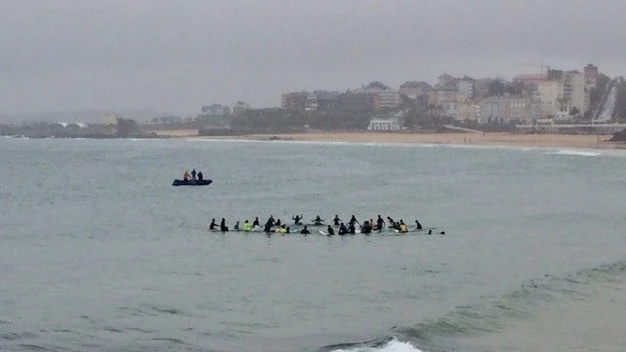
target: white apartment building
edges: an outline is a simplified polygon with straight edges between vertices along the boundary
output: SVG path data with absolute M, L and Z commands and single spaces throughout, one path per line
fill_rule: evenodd
M 585 112 L 588 104 L 587 93 L 585 89 L 585 78 L 583 73 L 575 71 L 558 71 L 557 74 L 549 75 L 548 80 L 539 83 L 538 88 L 539 97 L 541 101 L 541 113 L 542 117 L 567 117 L 572 109 L 576 108 L 581 114 Z
M 390 118 L 374 118 L 370 120 L 370 123 L 366 130 L 373 131 L 396 131 L 401 130 L 400 119 L 396 117 Z

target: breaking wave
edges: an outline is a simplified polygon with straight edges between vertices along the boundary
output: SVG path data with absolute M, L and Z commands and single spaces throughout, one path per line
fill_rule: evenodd
M 379 339 L 357 344 L 348 344 L 329 346 L 324 349 L 325 351 L 336 352 L 422 352 L 422 351 L 409 342 L 402 342 L 393 336 L 392 338 Z
M 594 268 L 581 270 L 575 273 L 559 277 L 550 275 L 524 282 L 519 289 L 494 297 L 484 296 L 477 299 L 475 303 L 457 307 L 443 317 L 424 321 L 412 327 L 391 327 L 391 336 L 361 343 L 336 345 L 323 348 L 322 351 L 328 352 L 347 351 L 354 352 L 423 351 L 464 350 L 454 345 L 455 338 L 501 332 L 511 320 L 528 319 L 554 302 L 565 300 L 583 300 L 590 295 L 589 286 L 596 284 L 626 282 L 626 260 L 615 263 L 604 265 Z
M 574 150 L 562 149 L 564 150 L 561 150 L 550 152 L 547 154 L 558 155 L 581 156 L 589 156 L 593 157 L 600 156 L 603 154 L 601 153 L 596 151 L 592 151 Z

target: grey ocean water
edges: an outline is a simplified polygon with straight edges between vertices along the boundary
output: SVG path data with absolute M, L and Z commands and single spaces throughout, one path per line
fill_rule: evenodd
M 0 139 L 0 350 L 109 351 L 176 350 L 207 351 L 392 350 L 459 351 L 526 350 L 527 331 L 571 326 L 571 319 L 556 319 L 556 327 L 535 316 L 553 308 L 566 317 L 571 302 L 581 302 L 606 288 L 623 294 L 626 277 L 626 216 L 626 154 L 619 151 L 602 151 L 426 146 L 173 140 L 114 140 Z M 231 227 L 236 220 L 273 217 L 287 219 L 298 212 L 311 220 L 317 213 L 329 220 L 335 213 L 346 219 L 354 213 L 359 220 L 386 214 L 412 223 L 417 217 L 423 224 L 446 231 L 446 236 L 276 236 L 210 233 L 206 230 L 211 218 L 226 217 Z M 171 187 L 170 182 L 195 166 L 215 182 L 209 187 Z M 510 346 L 497 338 L 513 324 L 527 324 L 531 328 L 514 330 Z M 601 340 L 604 350 L 624 350 L 623 340 Z M 611 323 L 626 328 L 626 317 Z M 612 299 L 598 310 L 611 310 Z

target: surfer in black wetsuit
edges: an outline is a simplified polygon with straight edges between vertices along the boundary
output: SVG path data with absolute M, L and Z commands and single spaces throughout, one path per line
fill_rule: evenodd
M 372 227 L 369 221 L 365 221 L 361 229 L 361 233 L 364 234 L 370 234 L 372 230 Z
M 264 232 L 266 233 L 270 233 L 271 231 L 271 225 L 269 221 L 265 224 L 264 228 Z
M 220 229 L 222 232 L 226 232 L 229 231 L 228 226 L 227 228 L 225 218 L 222 218 L 220 225 Z
M 359 223 L 355 217 L 355 215 L 352 215 L 350 220 L 349 223 L 353 225 L 356 223 Z
M 423 227 L 420 222 L 416 219 L 415 222 L 416 226 L 416 230 L 420 230 L 424 228 Z
M 275 221 L 273 217 L 273 215 L 271 215 L 270 218 L 269 217 L 266 223 L 266 227 L 269 223 L 270 228 L 271 227 L 275 225 Z
M 348 233 L 354 235 L 356 233 L 356 229 L 354 223 L 351 222 L 348 227 Z
M 281 220 L 279 219 L 278 218 L 274 224 L 275 226 L 279 227 L 283 224 L 281 224 Z
M 215 219 L 213 218 L 209 227 L 209 230 L 215 230 L 217 226 L 216 222 L 215 224 Z
M 314 220 L 311 220 L 314 224 L 319 226 L 320 225 L 326 220 L 322 219 L 321 218 L 318 214 Z
M 345 223 L 340 223 L 340 226 L 338 232 L 339 235 L 344 235 L 348 233 L 348 231 L 345 225 L 343 224 Z
M 303 218 L 303 216 L 301 215 L 294 215 L 296 216 L 292 216 L 292 218 L 294 221 L 294 225 L 301 225 L 300 219 L 301 221 Z
M 236 231 L 239 231 L 240 229 L 239 225 L 239 221 L 237 221 L 236 224 L 235 224 L 233 229 Z
M 394 220 L 389 216 L 387 218 L 387 226 L 392 228 L 395 229 L 396 229 L 396 224 Z
M 327 234 L 328 236 L 335 235 L 333 228 L 332 229 L 331 225 L 328 225 L 327 230 Z
M 304 234 L 305 235 L 310 234 L 309 229 L 308 231 L 307 225 L 304 225 L 304 227 L 300 232 L 300 234 Z
M 339 226 L 341 220 L 340 219 L 337 214 L 336 216 L 335 214 L 334 220 L 333 218 L 333 222 L 335 226 Z
M 252 225 L 253 229 L 255 227 L 259 227 L 260 225 L 258 217 L 255 217 L 255 219 Z
M 385 224 L 384 220 L 382 219 L 381 215 L 378 215 L 377 222 L 377 229 L 380 233 L 382 231 L 383 227 Z

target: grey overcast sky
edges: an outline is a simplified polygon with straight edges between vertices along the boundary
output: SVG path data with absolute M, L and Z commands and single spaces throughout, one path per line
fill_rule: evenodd
M 278 106 L 283 91 L 323 89 L 343 91 L 377 79 L 395 87 L 407 80 L 424 80 L 432 82 L 442 73 L 479 77 L 538 72 L 540 63 L 563 69 L 581 69 L 586 63 L 593 63 L 610 76 L 626 74 L 626 1 L 618 0 L 304 0 L 0 0 L 0 112 L 18 113 L 91 109 L 145 109 L 184 114 L 197 113 L 203 104 L 220 103 L 230 105 L 241 99 L 257 107 Z

